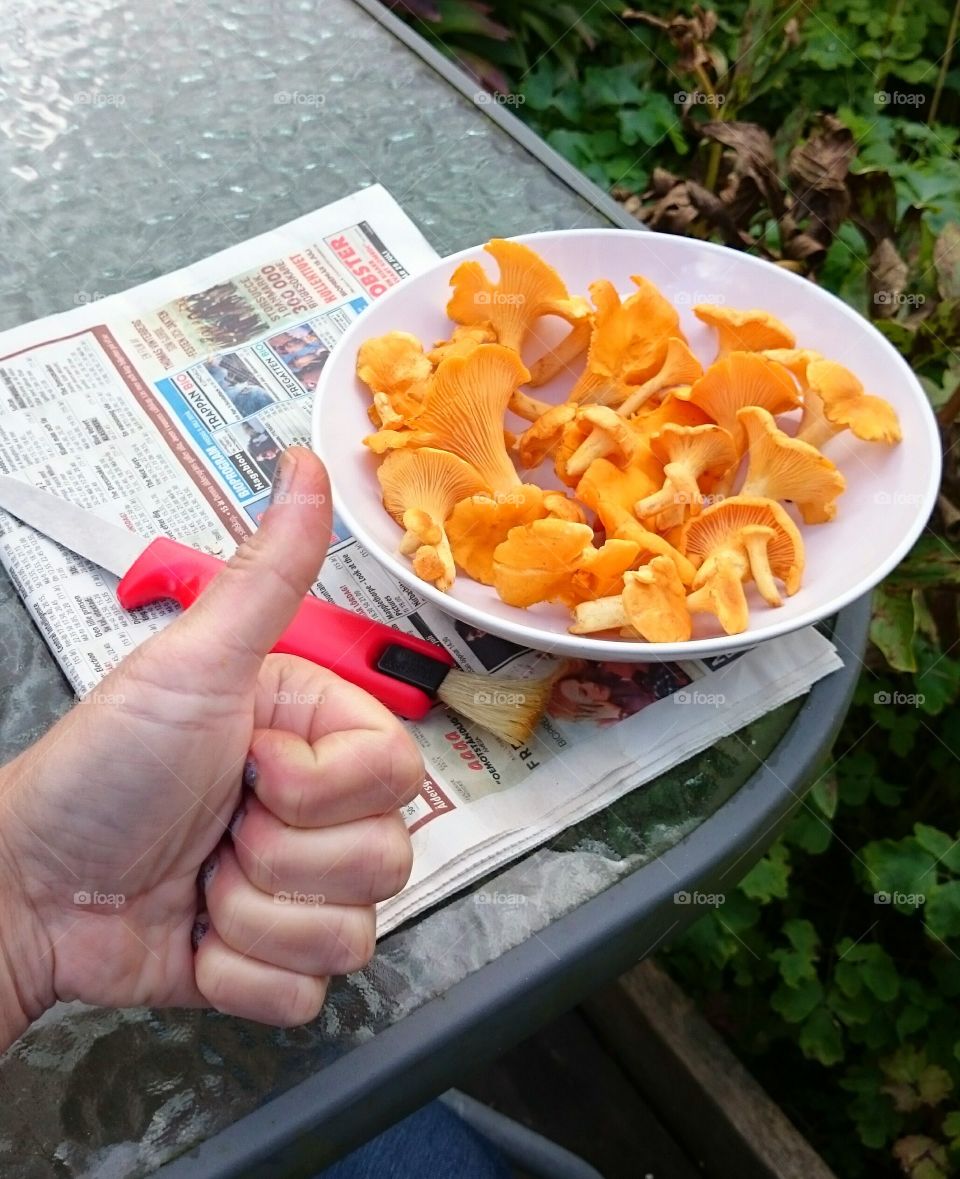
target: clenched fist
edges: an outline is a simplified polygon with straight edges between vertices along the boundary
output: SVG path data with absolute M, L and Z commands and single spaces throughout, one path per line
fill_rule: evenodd
M 113 1006 L 203 1005 L 270 1024 L 295 1025 L 312 1019 L 321 1008 L 329 976 L 353 971 L 369 961 L 375 942 L 374 903 L 400 891 L 411 870 L 411 847 L 398 809 L 414 796 L 424 776 L 420 754 L 396 719 L 372 697 L 328 671 L 296 657 L 269 654 L 317 574 L 330 536 L 329 490 L 323 465 L 309 451 L 295 447 L 284 456 L 273 500 L 262 526 L 184 616 L 136 651 L 89 696 L 0 774 L 0 1049 L 58 999 Z

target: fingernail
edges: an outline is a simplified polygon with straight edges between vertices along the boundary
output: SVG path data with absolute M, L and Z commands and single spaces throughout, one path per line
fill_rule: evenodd
M 209 918 L 205 917 L 201 917 L 196 920 L 192 928 L 191 935 L 192 950 L 196 951 L 201 941 L 209 930 L 210 926 Z
M 219 856 L 218 852 L 214 852 L 205 860 L 201 867 L 199 875 L 199 881 L 201 888 L 205 890 L 208 887 L 214 876 L 218 867 L 219 860 Z
M 232 816 L 228 825 L 228 831 L 231 836 L 235 838 L 240 826 L 243 818 L 246 812 L 246 805 L 245 801 L 241 801 Z
M 244 767 L 242 779 L 243 785 L 248 789 L 255 791 L 258 780 L 258 770 L 256 762 L 252 755 L 248 755 Z
M 297 462 L 296 455 L 288 451 L 284 451 L 280 459 L 271 493 L 270 505 L 288 501 L 290 488 L 292 484 Z

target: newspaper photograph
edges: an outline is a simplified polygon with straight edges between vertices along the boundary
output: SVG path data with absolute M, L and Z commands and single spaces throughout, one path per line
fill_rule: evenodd
M 396 284 L 435 261 L 437 255 L 385 188 L 372 186 L 286 225 L 144 285 L 0 334 L 0 468 L 145 537 L 169 536 L 225 559 L 255 529 L 268 504 L 280 456 L 287 446 L 311 444 L 311 402 L 326 359 L 347 327 Z M 527 746 L 513 749 L 439 706 L 410 730 L 423 752 L 427 774 L 421 793 L 404 811 L 415 849 L 415 873 L 404 892 L 381 907 L 382 933 L 778 705 L 798 695 L 841 664 L 831 644 L 813 630 L 766 643 L 761 650 L 718 661 L 674 664 L 567 661 L 563 664 L 466 625 L 435 608 L 380 567 L 335 515 L 329 551 L 313 590 L 318 597 L 444 646 L 462 669 L 496 678 L 555 676 L 548 712 Z M 115 600 L 116 578 L 0 512 L 0 560 L 78 696 L 84 696 L 139 643 L 172 621 L 179 608 L 166 601 L 127 614 Z

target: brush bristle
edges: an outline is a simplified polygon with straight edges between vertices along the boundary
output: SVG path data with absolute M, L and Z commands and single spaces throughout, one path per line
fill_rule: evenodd
M 556 674 L 537 679 L 497 678 L 464 672 L 453 669 L 445 677 L 437 693 L 439 699 L 457 713 L 512 745 L 519 745 L 527 741 L 546 710 L 551 694 Z

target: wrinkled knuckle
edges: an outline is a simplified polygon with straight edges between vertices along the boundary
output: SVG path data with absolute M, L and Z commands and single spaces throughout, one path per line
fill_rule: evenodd
M 338 923 L 339 927 L 331 940 L 330 955 L 332 962 L 329 972 L 334 975 L 347 975 L 363 969 L 372 959 L 375 949 L 376 936 L 373 909 L 365 909 L 361 912 L 352 910 L 345 914 Z
M 327 978 L 296 974 L 292 974 L 279 982 L 275 998 L 276 1004 L 275 1025 L 281 1027 L 296 1027 L 312 1022 L 320 1012 L 325 1000 L 327 989 Z
M 208 907 L 212 921 L 218 935 L 225 945 L 239 952 L 245 952 L 244 940 L 246 924 L 243 917 L 243 901 L 238 889 L 229 889 L 218 894 L 216 898 L 208 896 Z
M 402 729 L 392 735 L 387 746 L 388 752 L 387 771 L 385 782 L 395 800 L 395 807 L 404 806 L 411 801 L 419 791 L 424 780 L 425 770 L 423 759 L 420 751 L 409 735 Z
M 376 846 L 371 849 L 373 865 L 370 899 L 375 902 L 383 901 L 399 893 L 409 878 L 413 863 L 413 853 L 410 839 L 401 821 L 381 828 L 376 837 Z

